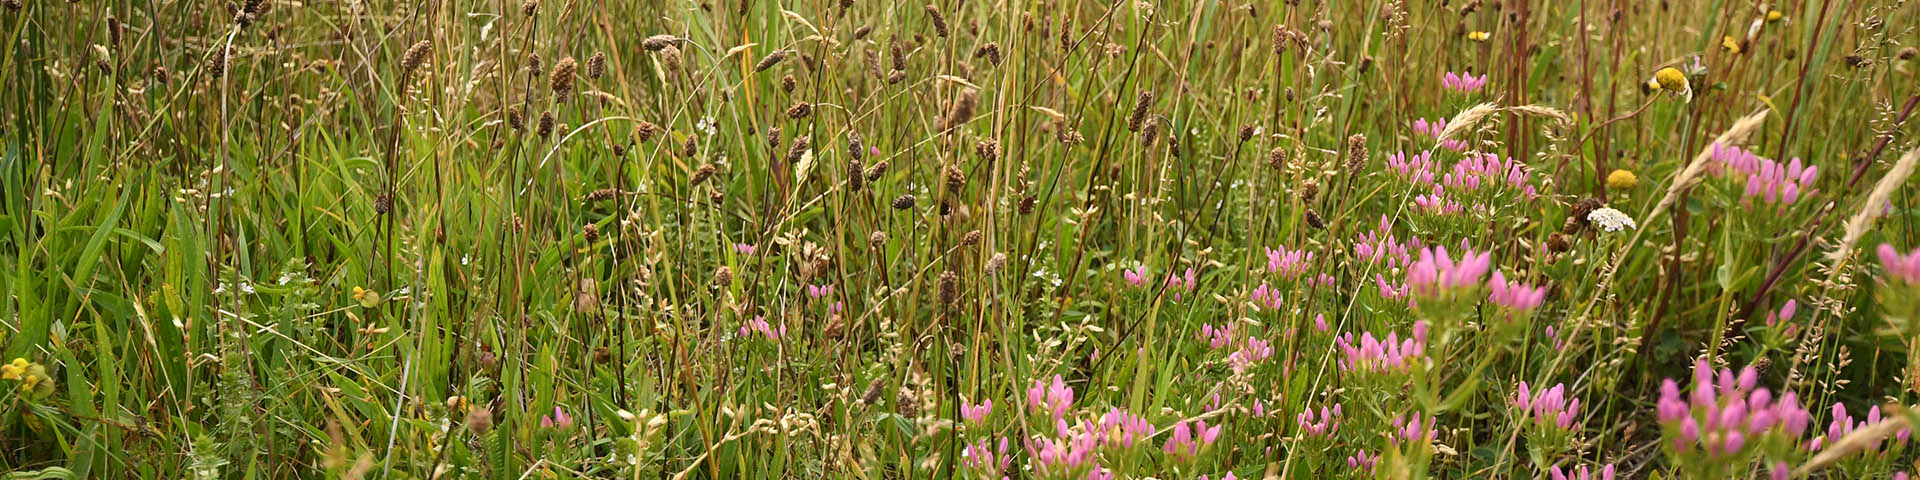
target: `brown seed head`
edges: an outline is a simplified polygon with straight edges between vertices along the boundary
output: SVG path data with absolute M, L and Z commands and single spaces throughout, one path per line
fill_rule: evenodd
M 587 60 L 586 77 L 590 80 L 598 80 L 604 75 L 606 67 L 606 58 L 603 52 L 597 52 Z
M 696 186 L 701 184 L 713 176 L 716 170 L 712 164 L 703 164 L 694 171 L 689 181 L 690 185 Z
M 465 419 L 465 425 L 468 430 L 478 435 L 484 435 L 493 429 L 494 423 L 494 419 L 489 407 L 482 405 L 475 405 L 468 409 Z
M 949 26 L 941 12 L 933 4 L 927 4 L 924 8 L 929 16 L 937 35 L 943 38 L 948 37 L 949 33 Z
M 711 282 L 712 287 L 717 289 L 729 287 L 733 281 L 733 275 L 729 267 L 721 266 L 715 270 Z
M 882 160 L 868 168 L 865 174 L 867 181 L 871 182 L 876 181 L 885 174 L 889 166 L 889 162 L 886 160 Z
M 550 137 L 554 130 L 556 125 L 555 117 L 551 111 L 547 111 L 542 113 L 537 126 L 537 134 L 542 138 L 546 138 Z
M 551 90 L 559 97 L 565 97 L 573 91 L 573 80 L 577 67 L 577 61 L 571 56 L 563 58 L 555 64 L 550 81 Z
M 791 119 L 801 119 L 809 116 L 812 111 L 812 104 L 803 101 L 794 103 L 785 113 Z
M 424 64 L 431 52 L 432 46 L 430 42 L 426 40 L 420 40 L 412 45 L 405 53 L 402 61 L 403 73 L 410 74 Z
M 875 231 L 869 235 L 869 239 L 868 239 L 870 248 L 881 248 L 888 242 L 888 234 L 884 231 Z
M 636 143 L 644 144 L 650 141 L 659 132 L 659 128 L 654 124 L 648 121 L 639 121 L 633 132 L 633 138 Z
M 962 237 L 960 244 L 963 246 L 973 246 L 979 244 L 984 238 L 982 231 L 976 229 L 968 232 Z
M 755 65 L 754 69 L 755 73 L 762 72 L 775 66 L 783 60 L 788 54 L 787 50 L 775 50 L 764 57 Z
M 891 202 L 891 206 L 895 209 L 900 210 L 906 210 L 914 208 L 916 200 L 913 194 L 903 194 L 896 198 Z
M 1368 161 L 1369 154 L 1364 134 L 1354 134 L 1348 138 L 1348 150 L 1349 156 L 1347 166 L 1350 173 L 1357 175 L 1361 173 Z
M 539 4 L 539 0 L 526 0 L 521 4 L 521 9 L 524 16 L 529 17 L 533 17 L 537 12 Z
M 641 42 L 642 47 L 650 51 L 658 52 L 663 50 L 668 47 L 677 47 L 680 40 L 675 36 L 668 34 L 661 34 L 648 37 Z
M 947 270 L 941 274 L 939 278 L 938 289 L 939 301 L 944 305 L 950 307 L 954 306 L 958 303 L 960 286 L 958 274 L 951 270 Z
M 1288 161 L 1289 152 L 1282 147 L 1276 146 L 1269 151 L 1267 160 L 1269 168 L 1276 170 L 1281 170 L 1285 168 Z
M 1154 100 L 1154 93 L 1151 91 L 1143 91 L 1138 96 L 1134 108 L 1128 119 L 1128 125 L 1129 131 L 1136 132 L 1140 132 L 1147 122 L 1149 112 Z

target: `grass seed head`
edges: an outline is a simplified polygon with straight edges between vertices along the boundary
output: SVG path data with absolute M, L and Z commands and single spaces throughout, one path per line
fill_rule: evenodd
M 590 80 L 598 80 L 604 75 L 606 67 L 606 58 L 603 52 L 596 52 L 594 55 L 590 56 L 587 62 L 586 73 L 586 77 Z
M 426 40 L 420 40 L 407 49 L 403 57 L 402 66 L 404 74 L 410 75 L 421 66 L 423 65 L 431 53 L 432 47 L 431 43 Z
M 550 80 L 550 87 L 556 96 L 565 97 L 573 91 L 573 82 L 577 67 L 576 59 L 570 57 L 564 57 L 555 64 Z

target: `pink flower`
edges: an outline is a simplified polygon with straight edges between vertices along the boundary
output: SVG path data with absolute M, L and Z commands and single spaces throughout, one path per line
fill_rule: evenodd
M 991 413 L 993 409 L 993 404 L 990 399 L 985 399 L 981 403 L 974 405 L 961 404 L 961 415 L 964 421 L 977 425 L 983 423 Z
M 1488 76 L 1483 74 L 1478 77 L 1474 77 L 1471 73 L 1462 74 L 1453 72 L 1448 72 L 1442 79 L 1443 87 L 1451 91 L 1462 93 L 1468 93 L 1475 92 L 1486 86 Z
M 752 319 L 743 323 L 739 330 L 740 336 L 745 337 L 756 333 L 768 340 L 778 340 L 786 335 L 787 329 L 783 324 L 778 326 L 770 325 L 764 318 L 764 316 L 757 316 Z
M 1337 433 L 1342 415 L 1341 405 L 1336 403 L 1330 410 L 1327 406 L 1322 406 L 1317 416 L 1312 408 L 1306 408 L 1296 416 L 1296 420 L 1302 432 L 1310 437 L 1325 438 Z
M 1408 270 L 1406 283 L 1415 295 L 1427 298 L 1441 297 L 1456 289 L 1477 287 L 1491 266 L 1490 253 L 1467 250 L 1457 262 L 1449 255 L 1444 246 L 1421 250 L 1418 261 Z
M 544 416 L 541 421 L 542 428 L 564 430 L 571 430 L 574 425 L 574 420 L 560 406 L 555 406 L 552 415 Z
M 1537 308 L 1543 304 L 1546 291 L 1545 287 L 1535 287 L 1519 282 L 1508 282 L 1500 271 L 1494 271 L 1488 285 L 1491 292 L 1489 298 L 1495 304 L 1520 312 L 1527 312 Z
M 754 255 L 758 248 L 753 245 L 746 243 L 737 243 L 733 245 L 736 252 L 742 255 Z
M 1290 279 L 1298 277 L 1305 272 L 1314 257 L 1313 253 L 1303 250 L 1290 250 L 1284 245 L 1277 249 L 1271 248 L 1264 249 L 1268 260 L 1267 266 L 1269 271 Z
M 1133 287 L 1140 287 L 1145 285 L 1146 281 L 1146 268 L 1143 264 L 1131 269 L 1123 270 L 1122 272 L 1124 281 Z
M 1878 248 L 1877 252 L 1881 263 L 1888 276 L 1895 282 L 1913 285 L 1920 285 L 1920 248 L 1915 249 L 1904 255 L 1900 254 L 1892 245 L 1883 243 Z
M 1061 376 L 1055 375 L 1050 386 L 1041 380 L 1036 379 L 1027 390 L 1029 408 L 1046 412 L 1059 421 L 1074 401 L 1074 393 L 1073 389 L 1065 385 Z

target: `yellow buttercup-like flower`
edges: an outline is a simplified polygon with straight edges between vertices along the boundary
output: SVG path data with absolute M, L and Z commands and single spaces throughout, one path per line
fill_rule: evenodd
M 355 286 L 352 293 L 353 299 L 357 301 L 360 305 L 366 308 L 371 308 L 376 306 L 381 302 L 380 294 L 376 291 L 365 289 L 359 286 Z
M 1784 18 L 1783 12 L 1776 10 L 1770 10 L 1766 15 L 1766 21 L 1771 22 L 1775 22 L 1780 20 Z
M 1618 189 L 1630 189 L 1637 185 L 1637 176 L 1633 173 L 1624 169 L 1615 169 L 1607 176 L 1606 181 L 1609 188 Z
M 1693 92 L 1686 74 L 1674 67 L 1666 67 L 1657 71 L 1647 84 L 1648 90 L 1665 90 L 1681 95 L 1690 100 Z
M 30 364 L 25 358 L 16 358 L 9 363 L 4 365 L 0 365 L 0 379 L 20 380 Z
M 1484 41 L 1490 38 L 1490 33 L 1486 31 L 1472 31 L 1467 34 L 1467 39 L 1475 41 Z
M 1728 52 L 1737 54 L 1741 52 L 1740 42 L 1734 37 L 1730 35 L 1723 36 L 1722 47 L 1728 51 Z

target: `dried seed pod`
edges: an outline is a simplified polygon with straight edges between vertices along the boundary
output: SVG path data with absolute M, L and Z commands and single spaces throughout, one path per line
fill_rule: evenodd
M 871 25 L 862 25 L 853 32 L 853 40 L 862 40 L 871 34 L 873 29 Z
M 537 13 L 537 9 L 539 5 L 539 0 L 526 0 L 521 4 L 521 9 L 524 16 L 528 17 L 532 17 Z
M 672 35 L 668 34 L 652 35 L 643 40 L 641 44 L 644 49 L 651 51 L 659 52 L 669 47 L 677 47 L 679 43 L 679 39 Z
M 633 138 L 636 143 L 643 144 L 648 142 L 659 132 L 659 128 L 654 124 L 645 120 L 638 122 L 633 133 Z
M 404 74 L 410 75 L 424 63 L 431 52 L 432 47 L 430 42 L 426 40 L 420 40 L 407 49 L 403 56 L 402 65 Z
M 691 186 L 696 186 L 702 184 L 714 175 L 716 170 L 712 164 L 703 164 L 694 171 L 689 181 Z
M 681 151 L 682 156 L 686 158 L 693 158 L 699 153 L 698 144 L 695 136 L 689 135 Z
M 1317 181 L 1313 179 L 1309 179 L 1302 185 L 1301 198 L 1303 202 L 1313 202 L 1317 196 L 1319 189 L 1319 185 Z
M 569 56 L 563 58 L 555 64 L 550 80 L 550 87 L 557 97 L 565 97 L 573 91 L 573 77 L 576 72 L 577 66 L 575 59 Z
M 951 130 L 963 125 L 973 117 L 978 98 L 978 92 L 970 87 L 961 91 L 959 95 L 950 104 L 945 117 L 941 120 L 942 130 Z
M 902 42 L 897 37 L 890 40 L 889 47 L 890 58 L 891 58 L 893 70 L 898 71 L 904 71 L 907 67 L 907 60 Z
M 993 139 L 985 139 L 977 143 L 975 149 L 975 153 L 984 161 L 990 164 L 996 161 L 1000 152 L 1000 145 L 998 141 Z
M 891 203 L 892 208 L 900 210 L 905 210 L 914 208 L 916 200 L 913 194 L 903 194 L 893 200 Z
M 544 74 L 544 65 L 542 57 L 537 53 L 531 53 L 528 57 L 528 62 L 527 67 L 529 74 L 532 78 L 541 78 Z
M 1319 215 L 1318 213 L 1312 210 L 1308 210 L 1305 215 L 1305 219 L 1309 226 L 1321 230 L 1325 230 L 1326 226 L 1323 219 Z
M 950 307 L 957 305 L 960 287 L 958 274 L 952 270 L 946 270 L 940 275 L 938 283 L 938 292 L 940 304 Z
M 1134 108 L 1128 118 L 1128 125 L 1129 131 L 1135 132 L 1139 132 L 1144 128 L 1148 118 L 1148 114 L 1153 103 L 1155 94 L 1151 91 L 1143 91 L 1138 96 Z
M 510 127 L 516 131 L 522 131 L 525 127 L 525 115 L 519 106 L 510 106 L 507 112 L 507 120 Z
M 551 111 L 547 111 L 542 114 L 539 120 L 537 128 L 537 133 L 542 139 L 550 137 L 554 130 L 556 125 L 555 117 Z
M 996 275 L 1005 269 L 1007 262 L 1007 258 L 1005 254 L 1000 252 L 995 252 L 985 266 L 985 272 L 989 275 Z
M 782 77 L 780 81 L 780 86 L 784 93 L 792 93 L 797 85 L 797 80 L 794 76 L 789 74 Z
M 810 136 L 803 136 L 796 137 L 786 155 L 785 162 L 790 165 L 798 163 L 810 148 Z
M 989 42 L 976 49 L 974 53 L 974 58 L 984 58 L 992 65 L 996 66 L 1000 65 L 1002 60 L 999 46 L 997 43 Z
M 967 180 L 964 172 L 956 166 L 948 165 L 944 171 L 946 183 L 949 192 L 958 192 L 964 189 Z
M 889 166 L 889 162 L 885 160 L 882 160 L 869 167 L 865 174 L 867 181 L 871 182 L 876 181 L 883 175 L 885 174 Z
M 855 160 L 861 160 L 865 154 L 862 139 L 857 133 L 849 131 L 847 135 L 848 149 L 848 153 L 849 157 Z M 857 173 L 859 169 L 854 169 Z
M 765 136 L 765 140 L 770 149 L 778 149 L 780 142 L 782 131 L 779 126 L 770 126 Z
M 1030 193 L 1022 197 L 1017 207 L 1018 212 L 1022 215 L 1030 215 L 1035 211 L 1037 204 L 1037 197 Z
M 1288 151 L 1282 147 L 1276 146 L 1269 151 L 1267 160 L 1269 168 L 1276 170 L 1283 170 L 1286 166 L 1289 156 Z
M 392 195 L 385 193 L 381 193 L 374 198 L 373 205 L 374 210 L 377 215 L 383 215 L 391 212 L 394 205 Z
M 788 54 L 787 50 L 782 49 L 773 51 L 761 59 L 754 67 L 754 73 L 762 72 L 775 66 L 783 60 Z
M 846 177 L 846 181 L 850 192 L 858 192 L 862 190 L 864 186 L 864 180 L 862 168 L 862 162 L 857 158 L 849 159 Z
M 1547 248 L 1550 252 L 1561 253 L 1568 251 L 1571 247 L 1570 242 L 1570 238 L 1567 234 L 1560 232 L 1553 232 L 1548 237 L 1546 243 Z
M 928 14 L 935 31 L 938 36 L 944 38 L 948 37 L 950 32 L 949 27 L 942 13 L 933 4 L 927 4 L 924 8 Z
M 888 234 L 884 231 L 875 231 L 870 234 L 868 240 L 870 248 L 881 248 L 888 242 Z
M 604 75 L 606 66 L 606 58 L 604 53 L 596 52 L 587 60 L 586 77 L 590 80 L 598 80 Z
M 587 202 L 599 202 L 609 200 L 615 198 L 618 194 L 618 190 L 613 188 L 603 188 L 591 191 L 587 197 Z
M 1349 155 L 1347 165 L 1350 174 L 1358 175 L 1362 172 L 1368 161 L 1369 154 L 1366 142 L 1366 138 L 1364 134 L 1354 134 L 1348 138 L 1348 151 Z
M 1252 124 L 1246 124 L 1241 127 L 1239 131 L 1239 141 L 1244 143 L 1250 140 L 1254 135 L 1256 130 L 1256 126 Z
M 730 287 L 733 281 L 733 275 L 729 267 L 721 266 L 716 269 L 711 280 L 711 284 L 713 288 L 720 289 Z
M 791 119 L 803 119 L 810 115 L 812 111 L 812 104 L 803 101 L 794 103 L 790 108 L 786 110 L 786 115 Z
M 897 84 L 905 80 L 907 76 L 906 72 L 902 70 L 894 70 L 887 76 L 887 84 Z
M 968 232 L 962 237 L 960 244 L 963 246 L 973 246 L 979 244 L 984 238 L 982 231 L 976 229 Z

